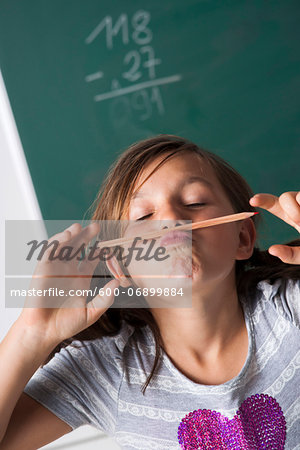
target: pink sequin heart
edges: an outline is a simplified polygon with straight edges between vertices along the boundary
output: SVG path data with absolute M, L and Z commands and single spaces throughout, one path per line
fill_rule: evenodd
M 187 450 L 206 449 L 223 450 L 283 450 L 286 437 L 286 422 L 282 411 L 276 400 L 272 397 L 265 394 L 256 394 L 246 399 L 242 404 L 232 420 L 213 410 L 200 409 L 189 413 L 182 420 L 178 429 L 178 438 L 181 449 Z

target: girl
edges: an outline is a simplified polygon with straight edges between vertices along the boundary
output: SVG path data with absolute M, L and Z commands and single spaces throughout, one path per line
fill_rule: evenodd
M 1 344 L 0 449 L 35 449 L 84 424 L 89 424 L 114 437 L 122 449 L 261 449 L 298 449 L 300 440 L 300 350 L 299 346 L 300 326 L 299 239 L 287 245 L 274 245 L 266 252 L 255 247 L 257 215 L 242 221 L 194 230 L 192 236 L 192 307 L 109 308 L 115 300 L 111 297 L 96 297 L 86 305 L 86 298 L 77 299 L 79 307 L 73 309 L 25 308 Z M 161 135 L 134 145 L 121 155 L 110 171 L 99 194 L 92 220 L 127 220 L 179 225 L 186 219 L 193 222 L 235 213 L 264 208 L 300 231 L 300 192 L 286 192 L 278 198 L 269 194 L 253 194 L 244 179 L 222 159 L 177 136 Z M 94 223 L 84 229 L 77 223 L 55 237 L 61 245 L 72 242 L 87 243 L 100 231 Z M 147 280 L 127 278 L 123 266 L 113 259 L 106 262 L 113 279 L 104 287 L 147 285 Z M 171 257 L 186 258 L 174 245 L 169 251 Z M 41 268 L 47 274 L 54 262 Z

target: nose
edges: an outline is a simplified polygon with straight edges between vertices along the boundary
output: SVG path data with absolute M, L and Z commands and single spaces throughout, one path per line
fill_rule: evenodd
M 168 220 L 167 223 L 167 225 L 165 221 L 163 223 L 163 227 L 162 225 L 161 229 L 167 229 L 175 227 L 182 225 L 189 222 L 185 221 L 172 221 Z
M 161 229 L 165 229 L 185 224 L 191 222 L 183 217 L 182 218 L 183 213 L 181 209 L 176 207 L 172 205 L 165 204 L 165 205 L 159 219 L 160 219 L 160 227 Z

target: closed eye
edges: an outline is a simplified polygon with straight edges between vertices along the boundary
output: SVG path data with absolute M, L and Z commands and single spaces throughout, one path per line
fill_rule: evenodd
M 198 207 L 205 206 L 205 203 L 191 203 L 193 204 L 188 204 L 184 206 L 193 207 Z M 152 215 L 152 213 L 150 213 L 137 219 L 135 220 L 138 221 L 144 220 Z
M 185 205 L 189 207 L 194 207 L 203 206 L 206 204 L 204 203 L 194 203 L 190 204 Z
M 152 215 L 152 213 L 150 213 L 140 218 L 136 219 L 136 221 L 140 221 L 143 220 L 148 217 Z

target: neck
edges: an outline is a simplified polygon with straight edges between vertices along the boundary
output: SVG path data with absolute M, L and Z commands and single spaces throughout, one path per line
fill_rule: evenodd
M 197 363 L 205 365 L 207 361 L 218 360 L 225 352 L 245 327 L 245 323 L 242 309 L 236 292 L 235 283 L 223 280 L 222 285 L 215 285 L 211 290 L 200 294 L 197 290 L 197 295 L 193 295 L 192 304 L 194 305 L 190 308 L 153 308 L 151 311 L 159 327 L 165 351 L 171 356 L 193 358 Z

